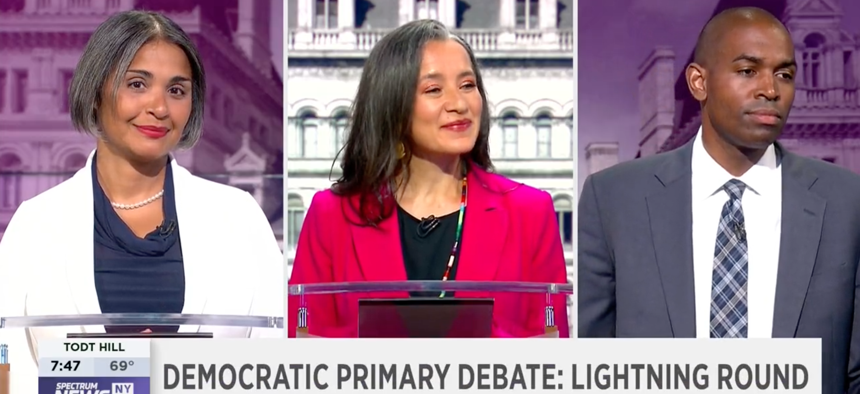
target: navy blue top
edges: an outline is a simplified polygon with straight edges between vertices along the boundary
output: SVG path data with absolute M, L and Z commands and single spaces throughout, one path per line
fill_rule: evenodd
M 142 239 L 136 236 L 116 213 L 98 181 L 95 155 L 92 161 L 92 170 L 94 205 L 94 253 L 95 285 L 102 313 L 181 313 L 184 306 L 185 290 L 185 276 L 176 211 L 173 175 L 168 161 L 162 198 L 164 222 Z M 148 328 L 155 332 L 178 332 L 178 326 L 158 327 L 105 326 L 107 333 L 138 333 Z

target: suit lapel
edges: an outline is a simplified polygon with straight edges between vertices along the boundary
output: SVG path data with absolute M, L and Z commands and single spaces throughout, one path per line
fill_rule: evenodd
M 69 188 L 66 213 L 69 217 L 57 223 L 69 223 L 71 228 L 61 231 L 69 237 L 62 241 L 66 244 L 65 249 L 75 252 L 63 254 L 60 258 L 65 259 L 66 275 L 78 314 L 102 314 L 95 285 L 94 268 L 94 210 L 92 164 L 95 150 L 90 154 L 87 164 L 83 169 L 79 170 L 68 184 Z M 104 326 L 83 326 L 84 331 L 90 333 L 104 333 Z
M 772 334 L 774 338 L 794 337 L 816 259 L 821 233 L 826 201 L 809 190 L 817 179 L 816 175 L 802 166 L 794 155 L 779 147 L 783 154 L 782 209 L 780 250 Z
M 505 245 L 508 223 L 508 216 L 502 203 L 502 194 L 509 190 L 493 190 L 494 185 L 491 181 L 491 175 L 475 167 L 468 175 L 468 184 L 467 207 L 464 220 L 461 248 L 455 280 L 472 281 L 494 281 Z
M 207 197 L 199 194 L 193 184 L 193 177 L 188 171 L 177 164 L 174 158 L 171 162 L 173 172 L 177 220 L 180 233 L 185 279 L 185 300 L 182 314 L 199 314 L 203 312 L 211 290 L 211 284 L 210 276 L 218 258 L 217 253 L 210 253 L 218 247 L 208 243 L 211 239 L 203 235 L 211 233 L 211 229 L 206 228 L 208 222 L 205 215 L 209 214 L 205 204 L 198 203 Z M 186 325 L 180 327 L 180 332 L 197 332 L 200 325 Z
M 670 321 L 674 337 L 695 337 L 695 302 L 692 241 L 692 200 L 691 168 L 692 142 L 671 154 L 655 174 L 659 184 L 655 190 L 646 196 L 646 201 L 650 220 L 652 240 Z

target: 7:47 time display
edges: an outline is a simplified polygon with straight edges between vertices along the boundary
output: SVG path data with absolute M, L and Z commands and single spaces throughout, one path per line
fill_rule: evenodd
M 72 372 L 77 371 L 81 361 L 75 360 L 71 360 L 66 362 L 56 361 L 51 361 L 52 365 L 52 371 L 68 371 Z

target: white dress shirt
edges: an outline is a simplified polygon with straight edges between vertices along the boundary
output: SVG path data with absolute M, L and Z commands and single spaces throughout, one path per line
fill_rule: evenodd
M 749 170 L 738 179 L 747 185 L 742 197 L 742 204 L 748 244 L 748 338 L 771 338 L 772 331 L 780 245 L 782 191 L 781 186 L 782 176 L 774 146 L 771 145 L 761 159 Z M 723 206 L 730 198 L 722 186 L 734 177 L 714 161 L 703 145 L 700 128 L 693 145 L 692 158 L 692 224 L 696 318 L 696 338 L 710 338 L 710 314 L 712 283 L 716 237 Z

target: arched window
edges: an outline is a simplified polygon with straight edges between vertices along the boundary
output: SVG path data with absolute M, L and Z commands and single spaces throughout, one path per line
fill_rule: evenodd
M 572 199 L 568 196 L 559 196 L 554 199 L 554 204 L 559 226 L 560 235 L 563 245 L 566 250 L 572 250 L 573 240 L 573 219 L 572 221 L 573 206 Z
M 287 202 L 287 231 L 288 239 L 287 246 L 291 251 L 296 249 L 304 217 L 305 209 L 301 197 L 294 194 L 289 194 Z
M 502 117 L 503 144 L 502 149 L 502 155 L 506 158 L 514 158 L 518 156 L 518 132 L 519 120 L 515 112 L 506 112 Z
M 416 14 L 416 19 L 438 19 L 438 0 L 415 0 Z
M 23 163 L 20 157 L 12 153 L 0 154 L 0 210 L 15 210 L 22 201 Z
M 335 155 L 342 149 L 346 142 L 347 136 L 348 123 L 349 121 L 347 113 L 344 111 L 338 111 L 334 116 L 332 122 L 332 130 L 334 130 L 335 151 Z
M 535 118 L 535 124 L 537 147 L 536 153 L 538 158 L 550 158 L 552 154 L 551 144 L 552 128 L 552 119 L 548 113 L 542 112 Z
M 87 156 L 81 153 L 76 152 L 69 155 L 65 158 L 62 164 L 62 170 L 64 174 L 64 178 L 67 179 L 71 178 L 75 173 L 86 165 Z
M 223 123 L 224 126 L 230 128 L 234 123 L 234 112 L 233 114 L 234 109 L 232 101 L 228 98 L 225 98 L 223 104 L 224 104 Z
M 338 29 L 338 0 L 316 0 L 314 7 L 315 20 L 314 21 L 314 27 L 318 29 Z
M 539 0 L 516 0 L 516 27 L 519 29 L 539 29 Z
M 301 115 L 299 122 L 299 132 L 301 143 L 301 157 L 309 158 L 317 156 L 318 128 L 318 120 L 315 113 L 309 111 Z
M 823 51 L 826 39 L 819 33 L 813 33 L 804 38 L 803 65 L 803 80 L 808 88 L 823 88 L 823 66 L 822 62 L 824 54 Z

